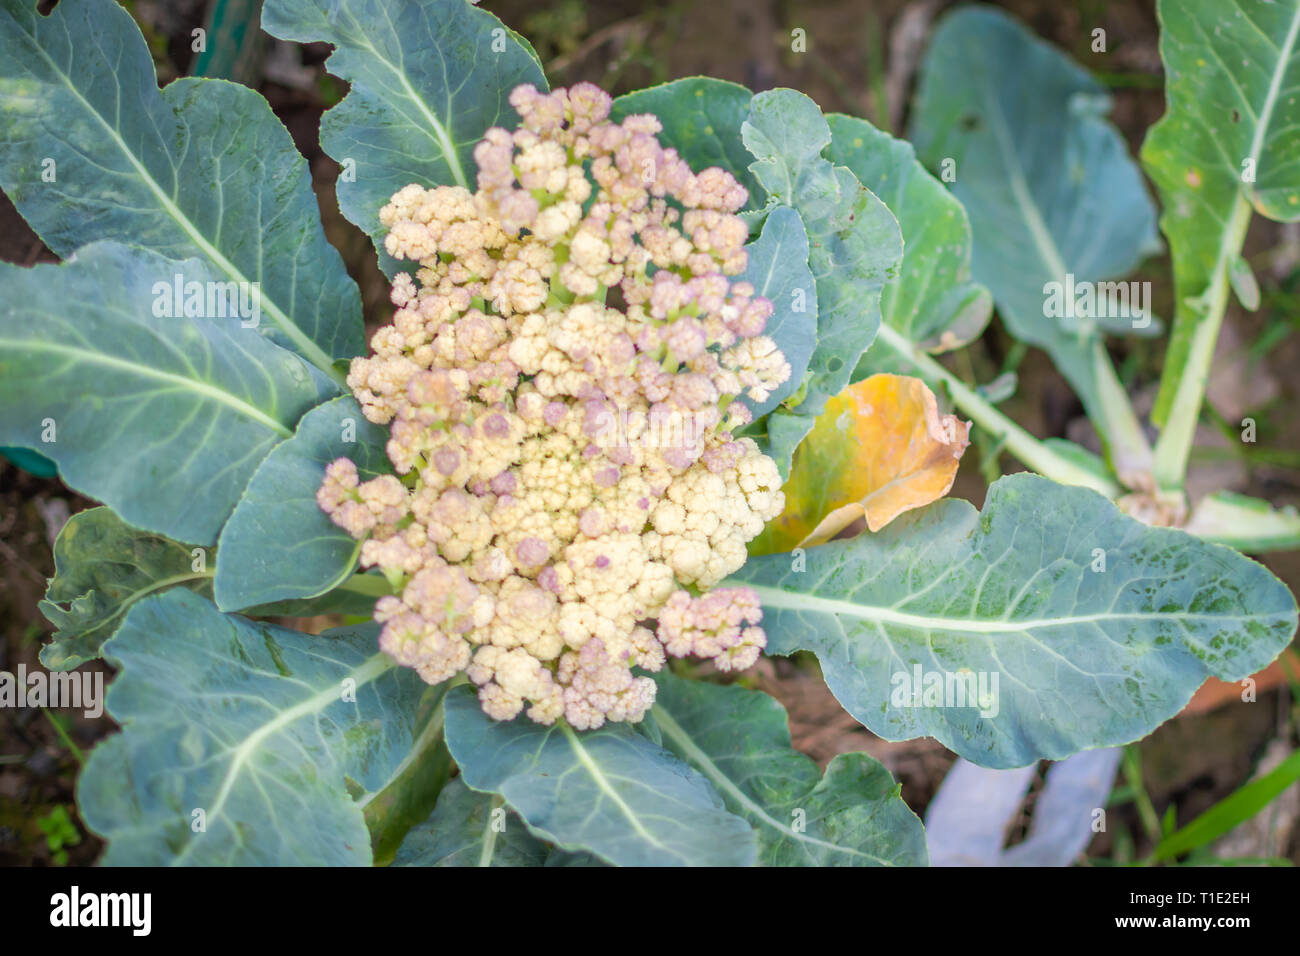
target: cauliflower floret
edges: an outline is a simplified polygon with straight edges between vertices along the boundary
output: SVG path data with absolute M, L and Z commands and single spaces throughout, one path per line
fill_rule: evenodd
M 411 512 L 445 559 L 454 563 L 462 562 L 471 554 L 487 546 L 494 533 L 493 524 L 481 500 L 458 487 L 441 490 L 426 485 L 411 500 Z
M 522 647 L 539 660 L 550 660 L 558 656 L 564 645 L 558 626 L 558 601 L 554 594 L 540 587 L 532 581 L 512 574 L 504 580 L 496 594 L 493 617 L 485 629 L 487 638 L 493 645 L 506 648 Z

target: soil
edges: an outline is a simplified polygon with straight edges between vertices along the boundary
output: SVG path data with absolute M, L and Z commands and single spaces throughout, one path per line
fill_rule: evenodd
M 761 89 L 788 85 L 810 94 L 825 111 L 854 112 L 893 132 L 905 129 L 916 64 L 932 19 L 951 4 L 937 0 L 712 0 L 708 3 L 557 0 L 489 0 L 482 4 L 532 41 L 555 85 L 592 79 L 616 93 L 686 75 L 709 74 Z M 1259 420 L 1259 446 L 1279 453 L 1205 461 L 1194 479 L 1287 504 L 1300 504 L 1300 422 L 1293 414 L 1300 384 L 1289 371 L 1300 357 L 1300 337 L 1283 306 L 1269 307 L 1270 291 L 1290 293 L 1297 276 L 1299 237 L 1257 217 L 1245 250 L 1265 288 L 1265 308 L 1256 313 L 1230 312 L 1210 392 L 1212 405 L 1228 423 L 1249 414 Z M 114 727 L 109 719 L 87 720 L 68 712 L 0 709 L 0 864 L 91 863 L 103 847 L 75 815 L 74 788 L 80 758 Z M 1145 790 L 1159 816 L 1172 806 L 1183 823 L 1248 780 L 1270 742 L 1294 743 L 1297 725 L 1286 681 L 1277 681 L 1249 707 L 1221 690 L 1201 695 L 1199 711 L 1170 722 L 1137 745 Z M 1154 0 L 1116 4 L 1095 0 L 1005 0 L 1004 6 L 1112 84 L 1115 119 L 1135 153 L 1147 129 L 1163 112 Z M 53 569 L 50 544 L 65 517 L 93 504 L 53 479 L 35 478 L 0 460 L 0 671 L 33 665 L 50 627 L 36 608 Z M 390 315 L 386 289 L 367 238 L 340 216 L 332 191 L 337 167 L 318 147 L 319 116 L 344 90 L 319 67 L 328 50 L 318 44 L 300 54 L 265 43 L 249 69 L 275 77 L 256 83 L 308 158 L 328 233 L 361 287 L 368 326 L 379 325 Z M 884 762 L 902 784 L 903 799 L 922 814 L 955 757 L 930 738 L 894 744 L 877 738 L 847 715 L 824 687 L 813 661 L 765 659 L 752 680 L 787 706 L 795 745 L 823 765 L 838 752 L 865 750 Z M 1077 400 L 1043 354 L 1031 350 L 1018 367 L 1019 389 L 1003 408 L 1033 433 L 1093 441 Z M 202 20 L 203 3 L 138 1 L 129 5 L 149 36 L 163 81 L 185 74 L 192 64 L 187 37 Z M 1132 799 L 1113 807 L 1114 824 L 1086 852 L 1092 862 L 1115 862 L 1152 844 Z M 0 193 L 0 260 L 27 265 L 56 260 Z M 1115 357 L 1130 393 L 1147 402 L 1158 379 L 1163 341 L 1116 346 Z M 996 322 L 980 341 L 954 361 L 956 371 L 987 381 L 1000 371 L 1014 344 Z M 57 859 L 39 822 L 65 807 L 81 840 Z M 1137 278 L 1153 280 L 1156 314 L 1173 314 L 1167 257 L 1147 262 Z M 981 505 L 985 488 L 978 448 L 971 448 L 953 493 Z M 1300 554 L 1286 552 L 1262 560 L 1295 591 L 1300 592 Z M 1300 863 L 1300 833 L 1274 851 Z M 1107 52 L 1091 49 L 1096 28 L 1106 31 Z M 803 30 L 807 52 L 792 52 L 791 37 Z M 1271 349 L 1256 356 L 1249 346 L 1267 334 Z M 1003 457 L 998 466 L 1015 471 L 1015 462 Z M 1205 444 L 1219 440 L 1207 429 Z

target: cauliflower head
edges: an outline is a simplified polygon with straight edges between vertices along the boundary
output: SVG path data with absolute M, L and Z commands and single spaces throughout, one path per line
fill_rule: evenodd
M 398 593 L 377 602 L 381 649 L 434 684 L 465 672 L 489 716 L 595 728 L 610 720 L 638 722 L 654 701 L 655 683 L 633 670 L 657 671 L 669 656 L 709 657 L 723 670 L 748 667 L 766 644 L 758 601 L 749 588 L 713 588 L 746 560 L 746 545 L 784 506 L 777 469 L 752 440 L 732 434 L 751 419 L 740 394 L 761 402 L 791 374 L 789 365 L 764 330 L 773 306 L 736 277 L 746 268 L 745 188 L 717 167 L 697 172 L 657 139 L 661 124 L 650 114 L 610 122 L 610 95 L 585 83 L 547 93 L 521 85 L 509 97 L 521 120 L 517 130 L 490 129 L 475 150 L 478 188 L 406 186 L 381 209 L 388 253 L 417 267 L 392 282 L 393 321 L 372 336 L 372 355 L 353 360 L 347 381 L 368 419 L 390 428 L 387 452 L 396 473 L 364 481 L 346 457 L 330 465 L 316 499 L 335 523 L 362 541 L 361 563 L 381 568 Z

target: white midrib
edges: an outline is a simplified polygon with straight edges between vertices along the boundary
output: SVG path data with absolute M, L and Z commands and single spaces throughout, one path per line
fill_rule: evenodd
M 132 605 L 146 596 L 177 584 L 189 581 L 210 578 L 214 576 L 214 571 L 205 571 L 180 574 L 154 581 L 148 585 L 136 590 L 126 597 L 120 600 L 120 606 L 107 620 L 113 620 L 123 615 Z
M 668 848 L 643 826 L 634 810 L 625 802 L 608 780 L 582 744 L 574 730 L 563 722 L 560 728 L 577 757 L 589 774 L 599 790 L 611 800 L 630 823 L 639 836 L 659 849 L 669 852 Z
M 363 809 L 376 797 L 383 792 L 403 775 L 409 767 L 422 758 L 431 741 L 441 735 L 445 721 L 445 707 L 440 703 L 420 734 L 398 766 L 392 771 L 384 785 L 372 792 L 366 794 L 356 803 Z
M 1150 613 L 1122 613 L 1114 612 L 1019 620 L 990 620 L 935 617 L 908 613 L 889 608 L 862 605 L 844 600 L 791 592 L 768 586 L 748 584 L 757 594 L 763 606 L 769 608 L 817 612 L 841 615 L 864 620 L 930 630 L 972 633 L 1019 633 L 1037 629 L 1114 621 L 1153 619 L 1201 620 L 1224 621 L 1224 615 L 1188 613 L 1175 615 Z
M 666 735 L 674 741 L 688 760 L 742 807 L 746 813 L 789 838 L 842 854 L 857 856 L 872 860 L 882 865 L 893 865 L 890 861 L 844 846 L 796 832 L 771 817 L 766 810 L 752 799 L 721 771 L 711 759 L 694 741 L 681 725 L 661 706 L 655 706 L 653 713 L 654 718 Z
M 1300 32 L 1300 4 L 1298 4 L 1292 19 L 1276 65 L 1271 78 L 1268 92 L 1259 112 L 1248 155 L 1253 170 L 1258 178 L 1260 158 L 1284 77 Z M 1234 257 L 1239 254 L 1244 233 L 1239 238 L 1233 229 L 1225 228 L 1221 231 L 1219 251 L 1216 257 L 1214 274 L 1211 285 L 1217 282 L 1226 282 L 1229 268 Z M 1249 203 L 1245 198 L 1245 190 L 1239 185 L 1239 201 Z
M 496 811 L 504 806 L 504 799 L 498 794 L 493 794 L 491 799 L 486 822 L 478 866 L 483 867 L 490 867 L 494 855 L 497 838 L 497 831 L 494 818 Z
M 116 144 L 141 180 L 153 194 L 168 216 L 174 220 L 197 247 L 222 271 L 238 282 L 249 287 L 258 305 L 293 342 L 300 353 L 327 374 L 337 379 L 338 375 L 333 369 L 331 358 L 271 300 L 262 293 L 260 282 L 253 283 L 209 241 L 200 232 L 156 181 L 135 155 L 117 130 L 84 98 L 68 76 L 50 58 L 41 45 L 32 37 L 32 46 L 37 49 L 51 70 L 60 78 L 67 89 L 99 123 Z
M 249 735 L 240 745 L 230 752 L 230 761 L 218 792 L 205 818 L 209 824 L 219 818 L 226 802 L 244 766 L 264 740 L 301 718 L 318 712 L 330 704 L 340 700 L 341 682 L 343 677 L 339 682 L 325 688 L 296 705 L 283 711 Z M 379 653 L 369 658 L 345 676 L 355 681 L 355 689 L 359 689 L 395 666 L 395 662 L 385 654 Z M 172 859 L 171 865 L 179 865 L 200 841 L 191 839 L 182 851 Z
M 1067 272 L 1067 268 L 1030 192 L 1021 165 L 999 106 L 993 99 L 987 99 L 988 111 L 993 120 L 994 131 L 1008 172 L 1008 177 L 1018 207 L 1031 234 L 1040 257 L 1051 275 L 1063 281 Z
M 448 163 L 450 169 L 457 183 L 468 190 L 469 184 L 449 132 L 446 128 L 424 101 L 422 97 L 411 84 L 405 72 L 381 54 L 368 40 L 364 45 L 378 62 L 382 63 L 390 69 L 397 78 L 407 96 L 421 113 L 429 124 Z
M 1264 141 L 1281 88 L 1282 81 L 1290 62 L 1300 31 L 1300 5 L 1296 5 L 1286 38 L 1279 52 L 1278 63 L 1273 73 L 1267 95 L 1260 111 L 1249 154 L 1254 168 L 1258 171 L 1258 162 L 1264 145 Z
M 151 378 L 176 385 L 184 389 L 210 398 L 235 410 L 244 417 L 250 418 L 266 426 L 286 438 L 292 435 L 291 429 L 261 410 L 229 393 L 200 380 L 154 369 L 147 366 L 122 360 L 106 354 L 48 342 L 36 342 L 29 340 L 0 339 L 0 345 L 11 346 L 23 350 L 52 352 L 77 356 L 81 361 L 126 370 L 140 377 Z

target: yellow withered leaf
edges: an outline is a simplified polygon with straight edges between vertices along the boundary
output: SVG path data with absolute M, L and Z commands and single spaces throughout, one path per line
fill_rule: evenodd
M 936 501 L 950 490 L 968 440 L 969 424 L 952 415 L 940 415 L 934 394 L 920 378 L 879 373 L 853 385 L 830 400 L 811 433 L 796 450 L 790 477 L 784 487 L 786 508 L 751 545 L 751 554 L 782 552 L 825 543 L 860 518 L 874 533 L 903 512 Z

